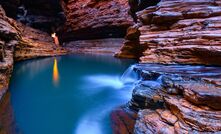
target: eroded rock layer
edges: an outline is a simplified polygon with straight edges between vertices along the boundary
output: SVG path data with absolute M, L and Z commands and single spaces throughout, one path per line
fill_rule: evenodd
M 137 26 L 132 28 L 134 32 L 137 30 L 141 33 L 134 35 L 138 40 L 134 43 L 134 39 L 128 38 L 124 46 L 121 51 L 117 56 L 122 57 L 133 57 L 140 58 L 140 61 L 144 63 L 183 63 L 206 64 L 221 65 L 221 61 L 220 57 L 221 53 L 221 25 L 220 27 L 221 19 L 221 11 L 220 0 L 199 0 L 195 1 L 185 0 L 180 1 L 178 0 L 163 0 L 156 6 L 150 7 L 138 13 L 139 18 L 140 22 Z M 130 51 L 138 49 L 135 47 L 138 47 L 142 50 L 138 51 Z
M 0 100 L 3 95 L 6 91 L 8 87 L 10 77 L 13 67 L 14 60 L 20 60 L 38 57 L 45 56 L 49 56 L 58 55 L 66 53 L 66 50 L 56 46 L 53 42 L 53 40 L 48 34 L 31 28 L 18 23 L 12 19 L 8 18 L 5 14 L 4 10 L 0 7 L 0 59 Z
M 63 37 L 63 41 L 81 39 L 92 39 L 96 38 L 113 37 L 123 37 L 125 34 L 126 30 L 128 26 L 132 25 L 132 21 L 131 17 L 127 14 L 128 10 L 128 5 L 127 0 L 74 0 L 70 0 L 68 1 L 62 0 L 62 5 L 65 13 L 66 19 L 66 28 L 63 30 L 66 32 L 61 35 L 59 35 Z
M 129 107 L 132 109 L 138 111 L 138 117 L 135 124 L 134 133 L 138 134 L 149 133 L 147 134 L 163 133 L 167 134 L 176 133 L 180 134 L 183 133 L 221 133 L 221 109 L 220 105 L 221 101 L 220 96 L 221 85 L 220 87 L 221 67 L 193 66 L 169 65 L 147 64 L 139 64 L 134 67 L 134 69 L 138 74 L 140 76 L 141 80 L 134 89 L 131 101 L 130 100 Z
M 110 38 L 108 39 L 103 39 L 85 40 L 74 41 L 68 42 L 63 44 L 63 46 L 67 49 L 72 53 L 80 53 L 87 54 L 85 53 L 94 54 L 109 54 L 113 55 L 119 50 L 123 43 L 124 39 L 122 38 Z

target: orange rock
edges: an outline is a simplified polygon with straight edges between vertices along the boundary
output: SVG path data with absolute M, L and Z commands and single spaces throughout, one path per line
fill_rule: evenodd
M 141 22 L 140 22 L 139 26 L 140 26 L 139 30 L 141 35 L 137 35 L 139 39 L 139 44 L 138 42 L 137 47 L 142 46 L 143 50 L 140 55 L 134 54 L 139 58 L 142 63 L 163 63 L 165 64 L 170 63 L 193 64 L 221 65 L 221 51 L 220 53 L 221 45 L 220 47 L 221 41 L 221 8 L 219 1 L 205 0 L 192 1 L 186 0 L 178 1 L 180 0 L 162 0 L 157 6 L 151 7 L 137 13 Z M 127 52 L 123 51 L 122 51 L 117 54 L 121 57 L 127 57 Z M 131 44 L 132 46 L 136 44 Z M 131 56 L 131 53 L 128 52 Z

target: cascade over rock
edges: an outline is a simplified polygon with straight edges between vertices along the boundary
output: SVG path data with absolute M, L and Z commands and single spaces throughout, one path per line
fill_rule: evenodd
M 147 134 L 163 133 L 167 134 L 176 133 L 180 134 L 183 133 L 221 133 L 221 126 L 220 89 L 221 68 L 219 67 L 196 66 L 184 65 L 170 65 L 148 64 L 139 64 L 134 66 L 134 70 L 139 74 L 141 81 L 137 84 L 133 90 L 132 98 L 128 104 L 133 111 L 137 111 L 137 116 L 134 129 L 129 126 L 132 124 L 127 124 L 124 122 L 132 122 L 135 118 L 128 118 L 128 114 L 133 116 L 126 111 L 124 115 L 122 110 L 121 113 L 120 119 L 114 116 L 113 121 L 118 126 L 113 126 L 114 132 L 119 132 L 119 129 L 132 128 L 127 131 L 129 134 L 132 130 L 136 134 Z M 113 115 L 119 113 L 114 110 Z

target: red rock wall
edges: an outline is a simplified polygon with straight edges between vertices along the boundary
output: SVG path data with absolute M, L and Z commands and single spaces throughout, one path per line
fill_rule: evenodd
M 140 61 L 144 63 L 182 63 L 186 64 L 190 63 L 199 64 L 210 64 L 221 65 L 221 24 L 221 0 L 199 0 L 195 1 L 185 0 L 180 1 L 178 0 L 162 0 L 157 6 L 148 8 L 138 13 L 140 24 L 139 30 L 141 35 L 140 34 L 138 42 L 139 47 L 143 48 L 141 54 Z M 122 57 L 126 57 L 127 55 L 131 55 L 135 56 L 138 54 L 129 52 L 128 45 L 125 45 L 117 56 Z M 126 42 L 132 42 L 130 39 Z
M 2 7 L 0 5 L 0 60 L 0 100 L 7 90 L 11 73 L 13 68 L 14 60 L 20 60 L 38 57 L 43 56 L 49 56 L 63 54 L 67 52 L 61 48 L 56 47 L 56 46 L 53 42 L 53 41 L 52 37 L 46 33 L 29 27 L 23 25 L 7 17 Z
M 89 39 L 96 38 L 120 36 L 124 36 L 127 27 L 131 25 L 132 25 L 132 21 L 131 17 L 127 14 L 128 9 L 128 5 L 127 0 L 70 0 L 66 3 L 62 0 L 62 5 L 66 16 L 67 22 L 66 20 L 66 25 L 64 38 L 69 39 Z M 71 35 L 69 34 L 72 33 Z

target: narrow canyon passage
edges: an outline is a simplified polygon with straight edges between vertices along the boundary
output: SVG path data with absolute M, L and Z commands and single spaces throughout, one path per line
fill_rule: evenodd
M 121 134 L 206 134 L 221 133 L 221 27 L 221 0 L 34 0 L 0 0 L 0 134 Z

